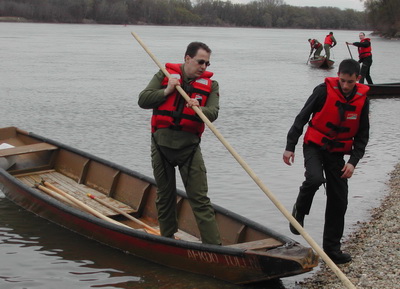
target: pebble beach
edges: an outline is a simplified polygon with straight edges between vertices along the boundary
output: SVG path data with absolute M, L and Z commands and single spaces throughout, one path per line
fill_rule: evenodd
M 400 202 L 400 162 L 395 168 L 390 175 L 389 185 L 389 192 L 382 200 L 380 206 L 371 210 L 370 218 L 368 221 L 358 223 L 355 231 L 345 238 L 342 246 L 342 250 L 351 254 L 353 260 L 346 264 L 338 265 L 339 268 L 356 288 L 375 289 L 393 289 L 400 288 L 400 218 L 399 214 Z M 312 276 L 297 284 L 296 288 L 323 289 L 346 288 L 344 284 L 320 258 L 321 265 L 319 270 Z

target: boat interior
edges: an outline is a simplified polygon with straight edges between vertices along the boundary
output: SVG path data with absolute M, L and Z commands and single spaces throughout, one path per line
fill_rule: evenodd
M 96 211 L 96 216 L 105 216 L 107 220 L 137 230 L 141 230 L 151 234 L 159 235 L 155 202 L 156 196 L 156 186 L 151 180 L 136 175 L 124 168 L 49 140 L 44 141 L 36 136 L 14 127 L 0 128 L 0 167 L 24 184 L 43 194 L 47 194 L 57 199 L 65 205 L 93 214 L 92 210 Z M 224 246 L 257 250 L 266 250 L 284 245 L 283 242 L 222 212 L 216 211 L 216 217 Z M 194 242 L 201 242 L 195 219 L 188 201 L 184 196 L 177 195 L 177 201 L 179 229 L 174 238 Z

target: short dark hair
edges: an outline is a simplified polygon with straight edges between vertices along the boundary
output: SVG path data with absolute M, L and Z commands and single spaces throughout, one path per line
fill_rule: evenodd
M 365 37 L 365 33 L 364 32 L 360 32 L 359 34 L 363 34 Z
M 187 54 L 188 55 L 193 58 L 197 53 L 199 49 L 203 49 L 207 52 L 211 54 L 212 51 L 211 50 L 207 45 L 201 42 L 191 42 L 187 47 L 187 49 L 185 53 L 185 58 Z
M 342 61 L 339 66 L 338 73 L 348 74 L 351 75 L 356 74 L 357 78 L 359 76 L 360 72 L 360 65 L 356 60 L 352 59 L 346 59 Z

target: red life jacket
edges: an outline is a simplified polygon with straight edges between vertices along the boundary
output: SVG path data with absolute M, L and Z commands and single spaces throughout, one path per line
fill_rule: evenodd
M 328 45 L 332 46 L 333 42 L 330 34 L 329 34 L 325 37 L 324 44 L 330 44 Z
M 358 47 L 359 58 L 361 59 L 372 55 L 371 50 L 372 52 L 372 48 L 371 45 L 367 47 Z M 369 38 L 365 38 L 360 41 L 360 42 L 364 42 L 369 41 L 370 43 L 370 39 Z
M 312 48 L 317 49 L 323 44 L 319 43 L 316 39 L 312 39 L 314 40 L 311 40 L 310 44 Z
M 341 93 L 339 87 L 339 77 L 331 77 L 324 79 L 327 86 L 327 95 L 325 103 L 321 110 L 313 115 L 304 137 L 304 142 L 308 144 L 312 142 L 331 152 L 341 152 L 349 154 L 352 149 L 353 143 L 353 139 L 358 130 L 360 122 L 360 117 L 366 98 L 366 94 L 369 89 L 367 85 L 356 83 L 357 91 L 352 100 L 347 101 Z
M 151 120 L 152 132 L 154 132 L 160 128 L 169 128 L 193 133 L 199 136 L 203 133 L 205 126 L 203 121 L 198 117 L 193 109 L 186 107 L 186 102 L 176 89 L 174 92 L 167 96 L 166 100 L 158 107 L 153 110 L 153 115 Z M 201 76 L 193 80 L 190 86 L 186 87 L 182 87 L 190 98 L 196 98 L 199 102 L 201 106 L 205 106 L 208 97 L 211 91 L 212 83 L 211 79 L 213 72 L 205 71 Z M 181 69 L 181 64 L 176 64 L 166 63 L 166 69 L 171 75 L 171 76 L 180 79 L 181 86 L 183 82 L 183 77 Z M 168 83 L 168 79 L 166 76 L 161 84 L 166 87 Z

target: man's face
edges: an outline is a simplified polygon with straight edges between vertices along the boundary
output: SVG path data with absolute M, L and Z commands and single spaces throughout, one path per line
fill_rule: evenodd
M 362 40 L 366 37 L 365 36 L 364 33 L 360 33 L 359 35 L 359 39 Z
M 200 76 L 206 70 L 208 65 L 210 65 L 209 61 L 210 59 L 210 53 L 206 52 L 205 50 L 200 48 L 197 52 L 197 53 L 193 58 L 188 55 L 186 55 L 185 60 L 185 65 L 184 67 L 186 75 L 190 78 L 195 78 Z
M 342 73 L 338 73 L 340 87 L 345 96 L 346 96 L 350 95 L 353 90 L 353 89 L 357 82 L 361 77 L 360 74 L 357 78 L 356 74 L 352 74 L 352 75 Z

